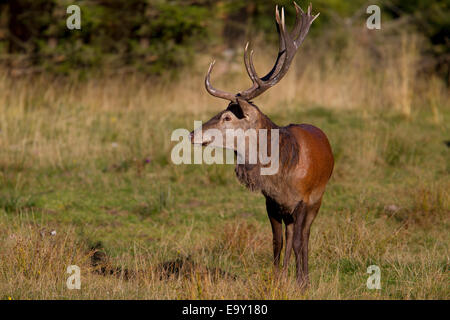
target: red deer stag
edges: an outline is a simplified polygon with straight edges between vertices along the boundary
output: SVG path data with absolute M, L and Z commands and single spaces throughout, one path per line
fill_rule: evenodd
M 293 124 L 283 127 L 276 125 L 250 101 L 280 81 L 287 72 L 297 50 L 304 40 L 312 23 L 319 15 L 311 15 L 311 3 L 306 13 L 294 2 L 296 10 L 296 20 L 292 33 L 286 30 L 283 7 L 280 15 L 277 6 L 275 11 L 276 24 L 279 35 L 279 52 L 275 64 L 269 73 L 260 79 L 256 73 L 252 59 L 253 51 L 248 55 L 248 42 L 244 51 L 244 60 L 247 72 L 253 83 L 249 89 L 233 94 L 213 88 L 210 81 L 210 75 L 215 62 L 212 62 L 205 78 L 206 90 L 213 96 L 231 101 L 226 109 L 219 113 L 190 134 L 191 143 L 214 146 L 213 141 L 207 133 L 210 128 L 223 133 L 229 129 L 256 130 L 265 129 L 269 137 L 271 130 L 277 129 L 279 136 L 279 167 L 277 173 L 270 175 L 262 175 L 260 171 L 264 166 L 259 160 L 254 164 L 250 164 L 247 159 L 242 164 L 237 164 L 235 169 L 238 180 L 252 190 L 260 190 L 266 199 L 266 206 L 273 233 L 274 266 L 277 272 L 279 269 L 280 257 L 283 244 L 282 224 L 284 220 L 286 244 L 283 265 L 283 275 L 286 272 L 292 248 L 296 258 L 297 281 L 302 288 L 309 286 L 308 265 L 308 244 L 311 225 L 319 210 L 326 185 L 331 176 L 334 164 L 331 147 L 325 134 L 315 126 L 307 124 Z M 217 142 L 215 146 L 225 148 L 230 146 Z M 236 152 L 236 141 L 232 148 Z

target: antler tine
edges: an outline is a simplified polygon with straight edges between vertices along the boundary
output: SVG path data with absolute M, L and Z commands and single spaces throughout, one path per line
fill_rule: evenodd
M 253 68 L 250 64 L 250 59 L 248 55 L 248 50 L 249 42 L 247 42 L 245 47 L 244 50 L 244 61 L 247 72 L 254 85 L 258 85 L 257 84 L 256 80 L 257 76 L 254 72 L 253 74 L 254 66 Z M 250 53 L 253 53 L 253 49 L 252 52 Z
M 223 91 L 216 89 L 211 85 L 210 78 L 211 73 L 213 68 L 215 64 L 215 59 L 210 65 L 207 74 L 205 78 L 205 87 L 208 92 L 212 95 L 216 97 L 232 101 L 236 101 L 236 98 L 234 94 Z
M 286 43 L 285 40 L 284 32 L 282 32 L 282 28 L 284 28 L 284 8 L 282 8 L 282 19 L 280 19 L 279 13 L 278 6 L 276 6 L 275 14 L 277 31 L 279 35 L 279 50 L 276 62 L 270 72 L 265 75 L 265 76 L 261 79 L 266 80 L 272 77 L 272 75 L 276 74 L 278 73 L 285 58 Z
M 299 33 L 302 28 L 304 20 L 304 19 L 301 18 L 301 15 L 305 13 L 304 12 L 298 4 L 295 1 L 293 2 L 296 10 L 296 17 L 294 26 L 293 30 L 291 34 L 292 38 L 295 39 L 298 37 Z
M 280 28 L 281 28 L 280 23 L 280 19 L 279 15 L 278 6 L 276 6 L 276 23 L 277 31 L 279 35 L 279 52 L 281 52 L 285 50 L 285 41 L 284 34 L 281 33 Z M 283 19 L 282 20 L 284 25 L 284 7 L 282 10 Z
M 304 13 L 304 12 L 300 6 L 294 1 L 293 2 L 296 9 L 296 12 L 299 13 Z
M 291 41 L 290 42 L 291 38 L 290 33 L 286 32 L 285 20 L 284 7 L 282 7 L 281 12 L 281 22 L 278 16 L 277 23 L 281 29 L 279 33 L 280 39 L 284 44 L 284 47 L 288 46 Z
M 256 72 L 253 62 L 253 49 L 250 53 L 249 59 L 250 69 L 252 73 L 254 76 L 254 80 L 258 85 L 260 87 L 264 85 L 263 81 L 259 78 Z
M 321 13 L 319 13 L 314 16 L 311 15 L 312 8 L 312 4 L 310 2 L 306 15 L 302 10 L 301 15 L 301 19 L 302 21 L 301 26 L 298 31 L 299 34 L 297 36 L 294 41 L 296 47 L 298 48 L 304 40 L 306 36 L 309 31 L 310 27 L 313 22 L 320 14 Z

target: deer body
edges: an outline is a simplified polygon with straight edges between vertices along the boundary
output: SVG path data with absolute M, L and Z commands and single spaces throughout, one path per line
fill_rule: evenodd
M 289 214 L 292 213 L 299 201 L 312 204 L 316 203 L 322 196 L 333 169 L 333 159 L 331 147 L 325 134 L 318 128 L 312 125 L 306 124 L 291 124 L 285 127 L 279 127 L 272 123 L 270 126 L 258 127 L 258 129 L 276 129 L 280 130 L 280 167 L 277 173 L 273 175 L 260 175 L 259 171 L 261 164 L 238 164 L 235 169 L 238 179 L 252 191 L 261 191 L 263 195 L 272 199 L 285 209 Z
M 210 75 L 214 62 L 210 66 L 205 81 L 206 90 L 214 96 L 231 101 L 227 108 L 212 118 L 200 128 L 191 133 L 191 139 L 193 143 L 233 149 L 238 153 L 239 147 L 236 140 L 231 145 L 216 141 L 212 136 L 208 135 L 209 129 L 213 129 L 223 134 L 229 129 L 237 130 L 266 129 L 269 142 L 274 130 L 278 130 L 278 169 L 275 174 L 267 175 L 261 174 L 261 169 L 267 165 L 260 162 L 253 163 L 248 161 L 249 145 L 245 144 L 244 156 L 245 162 L 237 164 L 235 170 L 238 180 L 252 191 L 259 191 L 266 197 L 266 206 L 273 233 L 274 266 L 278 271 L 283 243 L 282 224 L 285 223 L 285 252 L 283 264 L 283 273 L 286 272 L 292 250 L 296 257 L 297 280 L 301 287 L 308 285 L 308 247 L 310 228 L 319 210 L 326 185 L 332 173 L 334 162 L 330 144 L 325 134 L 317 127 L 307 124 L 293 124 L 283 127 L 276 125 L 253 104 L 250 100 L 277 83 L 286 73 L 298 47 L 305 38 L 311 24 L 317 16 L 311 16 L 311 4 L 305 14 L 295 2 L 297 14 L 296 22 L 292 33 L 288 33 L 284 24 L 284 10 L 282 10 L 281 19 L 277 7 L 276 12 L 277 29 L 280 35 L 280 48 L 277 60 L 273 68 L 266 76 L 258 78 L 252 62 L 252 54 L 248 55 L 248 44 L 245 48 L 244 61 L 249 75 L 253 82 L 252 87 L 235 95 L 211 87 Z M 270 142 L 262 147 L 257 139 L 257 149 L 264 148 L 271 151 Z

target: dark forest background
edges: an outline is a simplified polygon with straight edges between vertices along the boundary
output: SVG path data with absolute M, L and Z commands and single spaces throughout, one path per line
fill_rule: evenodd
M 241 47 L 246 40 L 261 35 L 271 42 L 276 40 L 273 14 L 275 4 L 286 6 L 288 24 L 295 15 L 291 1 L 279 0 L 258 1 L 230 0 L 219 1 L 207 0 L 87 0 L 74 1 L 58 0 L 18 0 L 10 1 L 0 0 L 0 64 L 17 74 L 43 72 L 66 74 L 76 71 L 102 71 L 106 70 L 137 71 L 153 75 L 161 74 L 168 70 L 174 70 L 191 62 L 196 53 L 215 47 L 223 49 Z M 450 53 L 449 35 L 450 31 L 450 1 L 428 0 L 355 1 L 315 0 L 313 4 L 314 12 L 321 12 L 321 17 L 314 24 L 311 32 L 318 34 L 337 29 L 345 33 L 346 26 L 363 23 L 368 16 L 365 11 L 368 5 L 377 4 L 382 8 L 382 26 L 398 22 L 399 28 L 409 28 L 423 35 L 430 42 L 423 50 L 426 71 L 436 71 L 448 81 Z M 68 30 L 66 26 L 66 9 L 71 3 L 81 7 L 81 30 Z M 300 5 L 306 9 L 307 3 L 300 0 Z M 344 45 L 338 41 L 331 41 L 337 46 Z

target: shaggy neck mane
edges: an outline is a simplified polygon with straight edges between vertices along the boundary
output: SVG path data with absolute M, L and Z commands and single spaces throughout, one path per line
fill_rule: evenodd
M 258 156 L 257 164 L 236 164 L 235 171 L 238 180 L 250 190 L 253 191 L 261 191 L 265 194 L 270 194 L 270 190 L 278 187 L 276 185 L 279 180 L 280 176 L 287 176 L 286 173 L 298 163 L 299 153 L 299 146 L 296 139 L 286 127 L 279 127 L 265 115 L 261 113 L 258 129 L 268 129 L 267 140 L 268 138 L 268 148 L 270 152 L 270 129 L 279 129 L 279 168 L 278 173 L 271 175 L 261 175 L 260 172 L 261 165 Z

